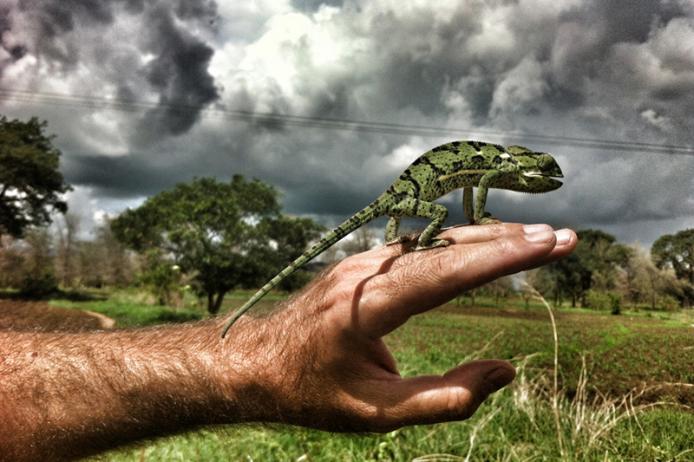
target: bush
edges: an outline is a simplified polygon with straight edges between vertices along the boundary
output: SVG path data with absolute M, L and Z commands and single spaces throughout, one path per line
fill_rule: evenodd
M 590 290 L 586 294 L 586 308 L 597 310 L 610 310 L 612 314 L 617 315 L 621 313 L 621 298 L 617 293 L 611 292 L 605 292 Z
M 585 299 L 585 307 L 590 309 L 599 310 L 606 310 L 610 308 L 610 299 L 607 293 L 593 290 L 589 290 L 586 294 Z
M 675 311 L 679 310 L 680 306 L 679 301 L 675 298 L 669 295 L 662 295 L 657 297 L 656 304 L 656 309 L 666 311 Z
M 41 298 L 52 294 L 58 291 L 58 283 L 53 273 L 48 271 L 41 272 L 43 273 L 26 275 L 22 281 L 19 289 L 22 296 L 29 298 Z

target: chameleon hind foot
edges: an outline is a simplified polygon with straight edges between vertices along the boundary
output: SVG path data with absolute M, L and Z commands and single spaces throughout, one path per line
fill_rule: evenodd
M 407 235 L 402 235 L 388 241 L 384 244 L 387 246 L 406 243 L 412 241 L 413 239 L 411 236 Z
M 478 221 L 477 224 L 482 225 L 498 224 L 502 223 L 501 221 L 497 219 L 490 216 L 485 216 Z
M 449 241 L 444 239 L 433 239 L 429 245 L 423 245 L 419 244 L 414 250 L 416 251 L 425 250 L 442 247 L 445 247 L 451 244 L 450 243 Z

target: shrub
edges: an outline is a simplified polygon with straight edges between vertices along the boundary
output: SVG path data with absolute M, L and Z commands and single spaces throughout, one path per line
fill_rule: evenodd
M 28 274 L 22 281 L 20 287 L 20 294 L 25 297 L 30 298 L 41 298 L 52 294 L 58 291 L 58 284 L 54 274 L 49 271 L 45 271 L 38 274 Z
M 669 295 L 662 295 L 657 298 L 656 303 L 656 309 L 666 311 L 675 311 L 679 310 L 680 306 L 679 301 L 675 298 Z
M 592 290 L 590 290 L 586 293 L 585 300 L 586 298 L 585 307 L 596 310 L 606 310 L 610 309 L 611 305 L 611 300 L 608 294 L 609 293 Z

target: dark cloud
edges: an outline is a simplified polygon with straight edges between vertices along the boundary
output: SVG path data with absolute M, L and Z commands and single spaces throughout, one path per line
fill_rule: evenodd
M 11 15 L 12 11 L 10 5 L 0 5 L 0 51 L 5 51 L 5 57 L 0 52 L 0 80 L 3 76 L 3 71 L 13 63 L 21 59 L 26 53 L 26 48 L 21 44 L 15 43 L 9 39 L 6 33 L 12 31 L 12 22 Z
M 141 125 L 150 136 L 159 136 L 163 133 L 177 135 L 185 132 L 197 121 L 200 111 L 219 97 L 212 77 L 207 69 L 214 50 L 193 36 L 184 29 L 176 26 L 174 18 L 170 11 L 162 6 L 149 14 L 150 36 L 147 41 L 147 50 L 157 56 L 142 69 L 147 81 L 159 94 L 159 106 L 144 115 Z M 190 15 L 194 10 L 184 9 L 185 16 Z
M 186 132 L 198 119 L 200 112 L 218 98 L 217 88 L 207 69 L 215 50 L 190 30 L 198 28 L 214 31 L 217 14 L 216 2 L 209 0 L 150 1 L 129 0 L 19 0 L 14 16 L 21 16 L 25 30 L 13 30 L 18 37 L 23 37 L 25 42 L 14 46 L 12 53 L 16 61 L 29 52 L 67 76 L 78 71 L 77 65 L 90 69 L 106 81 L 118 85 L 118 96 L 130 101 L 144 98 L 145 91 L 154 91 L 158 96 L 159 105 L 145 114 L 135 137 L 139 141 L 156 136 L 179 135 Z M 127 44 L 122 41 L 123 24 L 116 24 L 117 17 L 126 14 L 132 19 L 132 24 L 139 24 L 138 35 L 147 38 L 138 40 L 136 36 L 129 36 Z M 9 31 L 12 27 L 3 20 L 0 26 Z M 154 58 L 143 63 L 141 57 L 147 54 Z M 75 93 L 82 94 L 84 89 L 76 87 Z M 115 43 L 105 37 L 119 39 Z
M 380 193 L 417 154 L 447 139 L 297 126 L 285 120 L 241 120 L 224 114 L 202 114 L 206 107 L 443 127 L 468 127 L 466 136 L 506 144 L 524 144 L 556 154 L 567 177 L 563 188 L 550 194 L 533 196 L 491 191 L 488 208 L 504 220 L 547 221 L 555 225 L 602 226 L 619 235 L 657 237 L 659 226 L 694 223 L 694 159 L 643 152 L 624 152 L 567 146 L 556 143 L 529 143 L 513 134 L 522 133 L 668 144 L 692 145 L 694 102 L 694 10 L 688 1 L 666 0 L 554 2 L 548 0 L 439 2 L 429 5 L 419 2 L 293 0 L 289 7 L 270 3 L 247 9 L 244 3 L 218 5 L 207 0 L 93 2 L 94 11 L 58 0 L 31 3 L 46 10 L 17 18 L 40 25 L 41 35 L 53 38 L 38 58 L 61 62 L 66 81 L 75 74 L 75 61 L 91 70 L 91 80 L 80 80 L 88 92 L 98 93 L 100 84 L 113 86 L 119 99 L 135 101 L 156 99 L 156 107 L 133 113 L 109 113 L 113 120 L 93 120 L 83 114 L 72 117 L 54 108 L 45 112 L 65 148 L 66 175 L 73 184 L 89 186 L 97 197 L 143 197 L 199 175 L 227 178 L 236 173 L 266 180 L 282 189 L 287 211 L 339 219 L 358 210 Z M 24 46 L 9 58 L 21 63 L 25 54 L 37 53 L 37 42 L 12 35 L 5 48 Z M 451 222 L 463 221 L 459 194 L 444 199 L 451 207 Z M 12 21 L 0 22 L 0 28 L 17 28 Z

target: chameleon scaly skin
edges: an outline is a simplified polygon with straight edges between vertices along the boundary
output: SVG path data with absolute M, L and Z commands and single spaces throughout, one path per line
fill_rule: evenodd
M 553 191 L 563 184 L 554 178 L 563 177 L 560 167 L 550 154 L 535 152 L 520 146 L 503 147 L 499 145 L 475 141 L 455 141 L 437 147 L 423 154 L 411 164 L 389 188 L 374 201 L 328 233 L 319 241 L 280 272 L 261 288 L 241 307 L 235 311 L 223 330 L 223 338 L 233 323 L 282 280 L 353 231 L 380 216 L 389 216 L 385 238 L 387 242 L 397 242 L 399 222 L 402 216 L 426 218 L 432 220 L 418 238 L 416 250 L 426 249 L 448 245 L 448 241 L 435 238 L 448 214 L 446 206 L 432 202 L 456 189 L 463 188 L 463 206 L 466 215 L 473 225 L 497 222 L 484 210 L 488 188 L 503 189 L 522 192 L 537 193 Z M 476 200 L 473 200 L 473 187 L 478 187 Z

